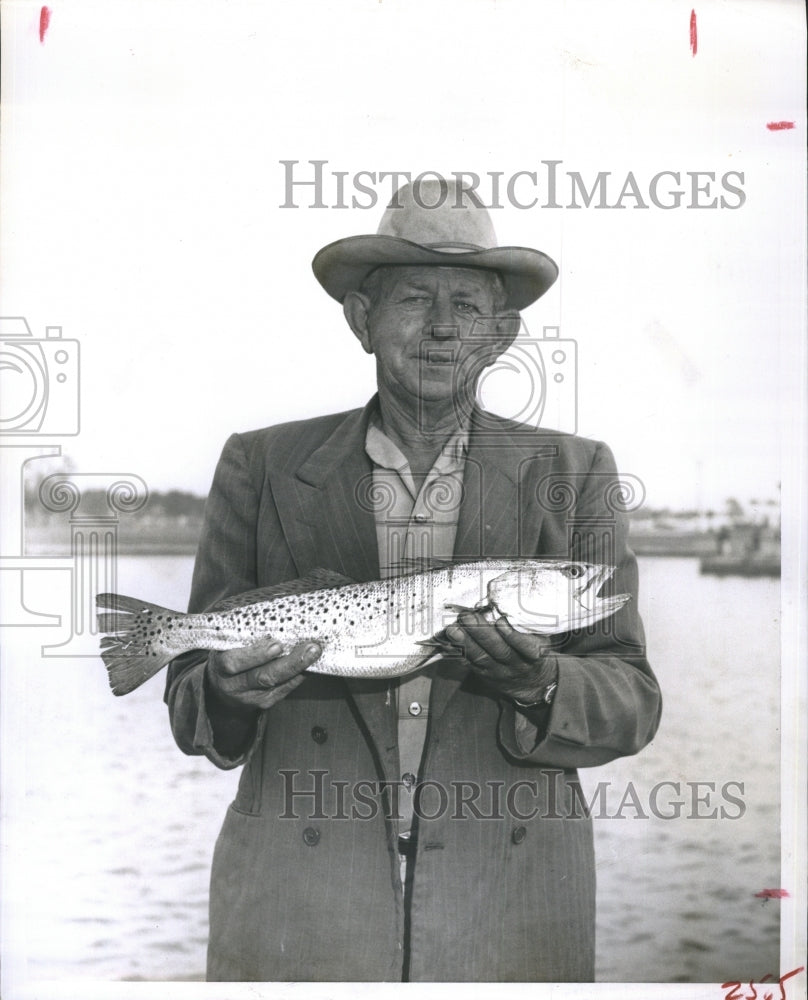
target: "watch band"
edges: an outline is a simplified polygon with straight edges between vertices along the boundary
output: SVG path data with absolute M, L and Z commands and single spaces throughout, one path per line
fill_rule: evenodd
M 551 705 L 558 685 L 556 680 L 546 686 L 541 696 L 538 700 L 528 703 L 523 702 L 515 698 L 512 699 L 515 705 L 524 709 L 537 708 L 547 705 Z

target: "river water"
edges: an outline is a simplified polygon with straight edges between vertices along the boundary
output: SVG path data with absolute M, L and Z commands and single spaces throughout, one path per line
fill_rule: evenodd
M 653 744 L 637 756 L 582 773 L 584 791 L 595 803 L 598 870 L 598 980 L 611 982 L 747 980 L 778 972 L 779 902 L 755 897 L 761 889 L 780 886 L 779 793 L 779 581 L 701 577 L 695 559 L 643 559 L 641 563 L 641 604 L 651 659 L 665 696 L 664 721 Z M 238 775 L 218 771 L 205 760 L 183 757 L 170 737 L 160 677 L 122 700 L 111 696 L 100 659 L 41 657 L 39 646 L 60 641 L 60 628 L 5 629 L 6 655 L 3 726 L 8 748 L 5 758 L 7 960 L 31 980 L 191 980 L 203 978 L 207 925 L 207 880 L 215 837 Z M 183 557 L 132 557 L 119 560 L 118 589 L 171 607 L 185 608 L 193 560 Z M 44 610 L 69 608 L 68 573 L 25 597 Z

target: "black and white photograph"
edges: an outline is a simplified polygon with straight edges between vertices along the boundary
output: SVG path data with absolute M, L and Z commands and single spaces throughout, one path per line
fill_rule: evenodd
M 0 993 L 9 1000 L 420 995 L 798 1000 L 806 995 L 806 273 L 806 19 L 797 0 L 562 0 L 347 0 L 2 2 L 0 397 L 0 738 Z

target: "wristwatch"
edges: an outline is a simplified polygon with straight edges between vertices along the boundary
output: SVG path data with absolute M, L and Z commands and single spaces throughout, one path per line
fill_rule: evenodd
M 515 698 L 512 699 L 515 705 L 521 708 L 526 709 L 537 708 L 551 705 L 557 688 L 557 681 L 551 681 L 544 689 L 539 699 L 535 701 L 528 703 L 523 702 Z

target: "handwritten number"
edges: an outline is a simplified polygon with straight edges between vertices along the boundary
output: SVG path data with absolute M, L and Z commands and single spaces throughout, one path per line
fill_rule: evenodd
M 749 984 L 750 993 L 744 995 L 741 991 L 741 982 L 726 982 L 721 985 L 721 990 L 728 990 L 723 1000 L 758 1000 L 758 992 L 751 980 Z M 780 987 L 780 1000 L 787 1000 L 784 982 L 803 971 L 805 967 L 798 967 L 780 977 L 778 982 Z M 772 974 L 768 973 L 760 979 L 760 985 L 772 979 Z M 765 993 L 760 1000 L 774 1000 L 774 993 Z

